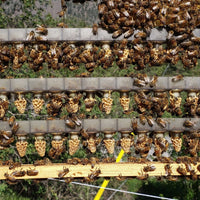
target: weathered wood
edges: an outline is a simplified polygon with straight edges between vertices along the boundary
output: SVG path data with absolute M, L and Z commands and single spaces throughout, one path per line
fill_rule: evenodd
M 5 174 L 6 173 L 10 174 L 14 171 L 23 170 L 27 170 L 34 169 L 39 171 L 38 175 L 34 176 L 30 176 L 26 175 L 22 177 L 16 177 L 16 179 L 31 179 L 54 178 L 58 178 L 58 174 L 65 168 L 69 168 L 69 173 L 68 173 L 63 177 L 72 177 L 79 178 L 86 177 L 90 174 L 96 170 L 101 170 L 101 175 L 100 173 L 99 177 L 116 177 L 120 176 L 129 177 L 134 177 L 143 175 L 147 174 L 151 177 L 152 176 L 166 176 L 166 173 L 164 168 L 166 164 L 167 163 L 154 162 L 150 162 L 145 164 L 131 163 L 124 163 L 120 162 L 122 163 L 102 163 L 96 164 L 93 169 L 90 164 L 86 165 L 79 164 L 75 165 L 63 164 L 63 163 L 40 166 L 34 166 L 29 164 L 23 165 L 20 167 L 13 170 L 9 170 L 9 166 L 0 166 L 0 180 L 5 179 L 4 173 Z M 185 168 L 184 164 L 171 163 L 173 164 L 170 164 L 172 172 L 171 176 L 180 176 L 180 175 L 177 171 L 178 166 Z M 144 173 L 143 168 L 148 165 L 151 165 L 156 167 L 155 171 Z M 200 175 L 200 171 L 197 170 L 197 167 L 200 163 L 200 162 L 195 165 L 191 164 L 193 170 L 194 169 L 195 170 L 197 175 Z M 186 176 L 190 175 L 189 171 Z

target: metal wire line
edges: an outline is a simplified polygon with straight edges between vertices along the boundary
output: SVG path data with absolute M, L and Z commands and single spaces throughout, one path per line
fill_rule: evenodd
M 109 188 L 106 187 L 106 188 L 98 186 L 88 184 L 76 182 L 69 182 L 72 184 L 84 186 L 88 187 L 99 188 L 97 189 L 101 188 L 105 188 L 103 189 L 112 191 L 125 193 L 130 194 L 141 196 L 143 196 L 151 198 L 166 200 L 177 200 L 179 199 L 174 199 L 170 198 L 162 197 L 151 195 L 141 193 L 133 192 L 122 190 L 117 189 Z M 62 182 L 66 182 L 63 180 L 61 180 L 53 178 L 48 178 L 48 180 L 58 181 Z

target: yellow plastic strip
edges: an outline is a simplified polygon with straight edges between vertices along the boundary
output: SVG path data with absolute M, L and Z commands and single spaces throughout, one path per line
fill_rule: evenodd
M 105 189 L 109 182 L 110 181 L 105 179 L 101 186 L 101 187 L 95 197 L 94 200 L 100 200 L 101 197 Z M 124 150 L 122 148 L 116 160 L 116 163 L 120 162 L 120 161 L 124 154 Z M 131 134 L 134 136 L 136 135 L 132 132 Z
M 105 179 L 101 186 L 101 187 L 95 197 L 94 200 L 100 200 L 101 196 L 102 196 L 104 191 L 108 184 L 110 180 L 107 180 Z M 116 163 L 120 162 L 120 161 L 124 154 L 124 150 L 122 148 L 116 160 Z

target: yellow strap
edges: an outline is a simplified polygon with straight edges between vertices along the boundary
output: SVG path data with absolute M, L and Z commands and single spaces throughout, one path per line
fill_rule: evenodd
M 101 187 L 95 197 L 94 200 L 100 200 L 100 199 L 102 195 L 110 180 L 107 180 L 105 179 L 101 186 Z M 116 163 L 120 162 L 120 161 L 124 154 L 124 150 L 122 148 L 116 160 Z

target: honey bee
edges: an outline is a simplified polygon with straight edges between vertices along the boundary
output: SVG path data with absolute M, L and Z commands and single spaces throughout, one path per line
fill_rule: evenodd
M 194 126 L 195 122 L 189 121 L 191 120 L 186 120 L 183 124 L 184 126 L 190 128 Z
M 69 128 L 74 129 L 75 129 L 76 125 L 76 124 L 72 119 L 68 117 L 65 122 L 65 123 Z
M 144 87 L 146 85 L 145 81 L 135 78 L 133 84 L 134 85 L 140 87 Z
M 123 177 L 121 173 L 119 175 L 115 177 L 118 181 L 123 181 L 127 178 L 125 177 Z
M 166 176 L 171 176 L 172 172 L 170 164 L 166 164 L 164 168 L 165 168 L 165 172 Z
M 80 131 L 81 134 L 84 139 L 89 139 L 89 135 L 86 130 L 82 128 Z
M 59 17 L 63 17 L 65 15 L 66 11 L 66 9 L 62 10 L 56 14 L 59 14 Z
M 144 172 L 148 172 L 155 171 L 156 167 L 152 165 L 148 165 L 144 167 L 143 170 Z
M 102 159 L 102 162 L 105 163 L 111 163 L 115 162 L 115 159 L 110 157 Z
M 74 123 L 78 126 L 81 126 L 82 122 L 75 114 L 74 115 L 73 113 L 71 118 Z
M 172 82 L 177 82 L 181 80 L 183 80 L 183 75 L 178 75 L 173 77 L 172 78 Z
M 4 175 L 8 181 L 12 182 L 16 182 L 16 181 L 15 177 L 11 174 L 5 173 Z
M 16 134 L 19 128 L 19 123 L 15 122 L 14 123 L 11 130 L 13 134 Z
M 197 167 L 197 169 L 200 173 L 200 163 Z
M 21 163 L 19 162 L 11 162 L 9 165 L 9 170 L 16 169 L 14 168 L 21 167 Z
M 11 173 L 14 177 L 21 177 L 25 176 L 26 172 L 27 171 L 21 170 L 19 171 L 15 171 Z
M 130 28 L 124 33 L 124 38 L 126 38 L 130 37 L 134 34 L 134 30 Z
M 40 166 L 48 164 L 52 163 L 51 162 L 48 158 L 46 158 L 42 160 L 37 160 L 34 162 L 34 166 Z
M 97 35 L 98 31 L 98 26 L 95 22 L 95 24 L 93 24 L 92 31 L 94 35 Z
M 123 31 L 124 30 L 120 29 L 116 31 L 112 34 L 112 38 L 114 38 L 114 39 L 120 36 L 121 34 L 122 36 Z
M 65 167 L 62 168 L 64 169 L 60 172 L 59 172 L 58 176 L 59 178 L 63 178 L 68 172 L 69 174 L 69 169 Z
M 139 180 L 144 180 L 148 179 L 149 175 L 147 174 L 143 174 L 143 172 L 138 174 L 140 175 L 135 177 Z
M 94 181 L 96 177 L 97 177 L 101 174 L 101 170 L 99 169 L 94 170 L 96 171 L 92 171 L 92 173 L 88 175 L 88 177 L 87 182 L 89 180 L 90 181 Z
M 64 28 L 68 28 L 68 25 L 63 22 L 60 23 L 59 24 L 58 22 L 57 27 Z
M 33 32 L 32 30 L 27 36 L 26 40 L 29 41 L 34 40 L 35 34 L 34 30 Z
M 47 35 L 48 33 L 48 32 L 47 28 L 43 25 L 37 25 L 36 29 L 35 27 L 36 33 L 38 33 L 43 35 Z
M 184 176 L 188 175 L 187 174 L 186 168 L 185 170 L 184 168 L 180 166 L 177 168 L 177 172 L 182 175 Z
M 131 122 L 132 123 L 132 127 L 133 131 L 136 131 L 138 128 L 138 126 L 136 118 L 133 118 Z
M 156 85 L 158 78 L 157 76 L 153 76 L 153 77 L 150 81 L 149 85 L 150 87 L 154 87 Z
M 91 168 L 94 168 L 96 164 L 100 163 L 99 162 L 99 159 L 94 157 L 92 157 L 90 158 Z
M 146 116 L 147 121 L 150 127 L 151 125 L 151 128 L 154 124 L 154 122 L 152 116 Z
M 30 176 L 34 176 L 38 175 L 39 171 L 35 169 L 31 169 L 31 167 L 28 171 L 27 169 L 27 175 Z
M 139 115 L 140 123 L 143 125 L 145 125 L 146 121 L 146 119 L 144 115 L 142 114 Z
M 167 127 L 166 126 L 166 121 L 165 121 L 161 118 L 157 118 L 156 122 L 159 123 L 157 124 L 163 128 Z
M 83 165 L 86 165 L 90 163 L 89 159 L 87 158 L 83 158 L 81 161 L 82 166 Z

